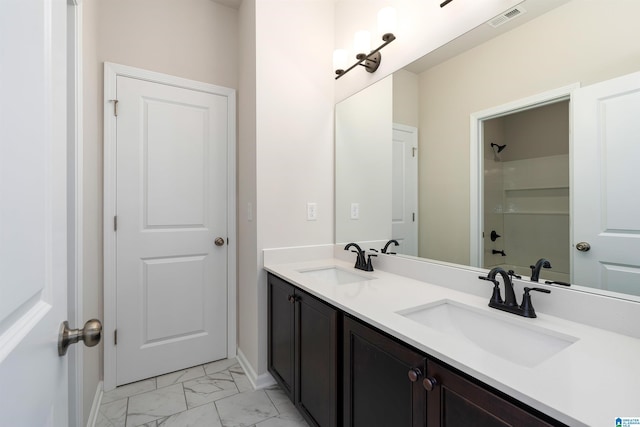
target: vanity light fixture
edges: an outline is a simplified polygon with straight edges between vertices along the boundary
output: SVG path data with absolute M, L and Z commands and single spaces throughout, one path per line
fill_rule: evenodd
M 336 80 L 359 65 L 364 66 L 369 73 L 375 72 L 378 68 L 381 62 L 381 55 L 380 50 L 397 38 L 394 34 L 396 23 L 396 12 L 394 8 L 390 7 L 385 7 L 378 12 L 378 29 L 382 36 L 383 43 L 373 50 L 370 50 L 371 38 L 369 31 L 359 31 L 355 33 L 354 40 L 354 48 L 357 53 L 356 56 L 357 62 L 347 68 L 348 52 L 343 49 L 338 49 L 334 51 L 333 58 L 333 62 L 336 76 Z

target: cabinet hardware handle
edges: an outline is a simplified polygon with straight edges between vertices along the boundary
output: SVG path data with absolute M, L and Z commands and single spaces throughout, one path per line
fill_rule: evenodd
M 422 375 L 422 373 L 419 368 L 413 368 L 408 371 L 408 376 L 411 382 L 416 382 Z
M 296 298 L 297 299 L 295 295 L 289 295 L 288 297 L 288 301 L 292 304 L 294 304 L 296 302 Z
M 431 378 L 428 377 L 424 378 L 423 383 L 424 388 L 428 391 L 432 391 L 439 383 L 438 382 L 435 378 Z

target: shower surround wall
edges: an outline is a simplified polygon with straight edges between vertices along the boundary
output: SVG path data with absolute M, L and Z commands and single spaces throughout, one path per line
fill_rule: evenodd
M 569 190 L 568 155 L 552 156 L 506 162 L 503 163 L 504 203 L 504 232 L 505 250 L 511 265 L 525 267 L 518 274 L 530 275 L 528 266 L 543 257 L 551 260 L 552 270 L 545 271 L 540 275 L 547 279 L 569 281 L 569 229 Z
M 507 162 L 495 162 L 485 169 L 485 267 L 501 266 L 506 269 L 512 269 L 518 274 L 530 275 L 529 265 L 543 257 L 551 260 L 553 269 L 542 273 L 543 278 L 556 280 L 569 281 L 569 196 L 568 173 L 568 154 Z M 493 229 L 501 236 L 492 242 L 490 236 Z M 506 256 L 492 253 L 492 249 L 504 250 Z

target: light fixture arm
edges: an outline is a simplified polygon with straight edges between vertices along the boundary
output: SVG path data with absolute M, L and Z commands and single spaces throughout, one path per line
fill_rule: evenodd
M 335 78 L 336 80 L 344 75 L 359 65 L 364 66 L 367 71 L 371 73 L 375 72 L 378 68 L 381 62 L 381 55 L 380 50 L 396 39 L 393 33 L 387 33 L 382 36 L 383 43 L 368 54 L 361 53 L 356 56 L 358 61 L 344 71 L 339 69 L 335 71 L 337 75 Z

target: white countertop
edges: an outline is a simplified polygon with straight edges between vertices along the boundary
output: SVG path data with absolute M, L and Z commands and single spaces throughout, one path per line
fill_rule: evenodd
M 491 291 L 490 283 L 485 298 L 378 270 L 369 273 L 354 269 L 352 263 L 332 258 L 279 264 L 265 264 L 265 269 L 338 308 L 382 330 L 399 339 L 568 425 L 614 426 L 616 417 L 640 417 L 640 339 L 611 332 L 538 312 L 538 318 L 528 319 L 487 307 Z M 482 350 L 468 342 L 427 327 L 396 313 L 401 310 L 439 301 L 444 299 L 458 302 L 479 310 L 486 310 L 492 316 L 504 316 L 509 322 L 522 322 L 576 338 L 574 343 L 533 367 L 525 367 Z M 301 270 L 336 266 L 373 279 L 339 285 L 323 283 L 300 272 Z M 534 307 L 536 299 L 544 298 L 532 292 Z

